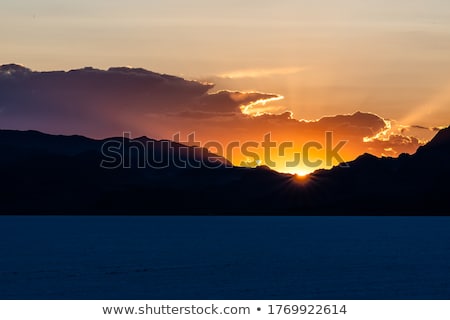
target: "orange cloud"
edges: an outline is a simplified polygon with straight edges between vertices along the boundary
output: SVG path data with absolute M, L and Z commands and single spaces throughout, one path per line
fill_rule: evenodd
M 305 69 L 304 67 L 288 67 L 286 68 L 275 68 L 253 69 L 247 69 L 237 70 L 225 73 L 218 76 L 221 78 L 235 79 L 242 78 L 258 78 L 271 76 L 278 75 L 287 75 L 299 73 Z
M 156 138 L 172 139 L 177 132 L 182 138 L 192 133 L 201 145 L 212 141 L 220 143 L 222 150 L 211 150 L 229 158 L 236 165 L 250 165 L 269 164 L 280 171 L 305 172 L 338 164 L 340 160 L 349 161 L 366 151 L 378 156 L 387 155 L 395 156 L 403 152 L 413 153 L 424 142 L 399 129 L 407 130 L 392 121 L 371 113 L 357 112 L 353 114 L 327 116 L 313 121 L 299 120 L 286 108 L 280 108 L 278 113 L 263 105 L 269 101 L 282 100 L 282 96 L 270 93 L 224 91 L 210 92 L 214 85 L 190 81 L 177 77 L 154 73 L 143 69 L 129 68 L 111 68 L 106 71 L 88 68 L 66 72 L 35 72 L 18 65 L 0 66 L 0 127 L 8 129 L 33 129 L 51 133 L 80 134 L 92 137 L 120 136 L 124 132 L 131 132 L 133 136 L 147 135 Z M 345 141 L 338 158 L 327 161 L 327 144 L 339 145 L 341 141 Z M 261 146 L 268 134 L 276 146 L 267 154 Z M 230 153 L 227 149 L 232 143 L 250 146 L 244 154 L 240 148 L 234 148 Z M 304 161 L 297 166 L 288 166 L 299 153 Z M 310 167 L 306 164 L 322 160 L 322 165 Z M 312 146 L 309 155 L 305 155 L 305 147 L 308 143 Z M 332 141 L 330 142 L 326 132 L 332 132 Z M 279 145 L 286 146 L 281 152 Z

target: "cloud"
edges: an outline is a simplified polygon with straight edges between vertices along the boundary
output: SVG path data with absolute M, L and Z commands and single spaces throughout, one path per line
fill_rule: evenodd
M 414 152 L 423 142 L 410 133 L 413 128 L 407 128 L 372 113 L 358 112 L 351 114 L 326 116 L 316 120 L 299 120 L 288 108 L 280 107 L 276 110 L 264 106 L 268 101 L 283 100 L 282 96 L 271 93 L 226 91 L 211 92 L 212 84 L 190 81 L 174 76 L 156 73 L 138 68 L 111 68 L 107 70 L 88 68 L 68 71 L 36 72 L 18 65 L 0 66 L 0 129 L 31 129 L 60 134 L 80 134 L 97 138 L 121 135 L 125 130 L 135 136 L 145 135 L 156 138 L 170 139 L 179 132 L 185 135 L 195 131 L 196 138 L 204 142 L 213 140 L 226 144 L 232 142 L 262 141 L 265 135 L 270 134 L 275 142 L 292 142 L 300 151 L 303 144 L 313 141 L 326 146 L 326 132 L 333 132 L 333 142 L 347 141 L 343 155 L 348 162 L 366 151 L 378 155 L 395 155 L 402 152 Z M 238 165 L 242 159 L 238 157 Z M 318 150 L 317 156 L 322 156 Z
M 241 113 L 241 106 L 250 106 L 265 102 L 282 98 L 279 95 L 254 92 L 248 92 L 244 93 L 240 92 L 221 91 L 219 92 L 203 95 L 196 101 L 198 102 L 189 106 L 189 109 L 219 112 L 232 112 Z
M 249 78 L 257 78 L 273 76 L 278 75 L 287 75 L 296 74 L 306 69 L 303 67 L 288 67 L 286 68 L 275 68 L 253 69 L 247 69 L 237 70 L 221 74 L 217 77 L 224 78 L 232 79 Z
M 0 121 L 0 127 L 25 129 L 31 128 L 44 131 L 77 133 L 97 137 L 101 137 L 121 133 L 123 128 L 143 132 L 143 117 L 148 114 L 169 115 L 173 114 L 186 115 L 201 114 L 205 117 L 210 117 L 241 113 L 240 106 L 259 102 L 277 97 L 277 95 L 253 92 L 247 93 L 224 91 L 207 93 L 214 85 L 185 80 L 174 76 L 155 73 L 139 68 L 111 68 L 105 71 L 88 67 L 78 70 L 50 72 L 35 72 L 18 65 L 5 65 L 0 68 L 0 108 L 3 112 Z
M 413 153 L 421 146 L 425 143 L 420 142 L 417 138 L 409 136 L 397 135 L 393 134 L 384 139 L 374 139 L 367 142 L 368 151 L 373 154 L 387 156 L 397 156 L 402 153 Z
M 435 131 L 436 132 L 442 129 L 443 128 L 433 127 L 426 127 L 418 125 L 414 125 L 410 126 L 411 128 L 420 129 L 432 131 Z

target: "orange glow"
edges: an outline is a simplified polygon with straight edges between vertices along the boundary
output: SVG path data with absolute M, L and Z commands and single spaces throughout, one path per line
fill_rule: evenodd
M 294 170 L 293 173 L 297 176 L 301 177 L 305 177 L 311 173 L 311 172 L 305 170 L 299 169 L 301 170 Z
M 390 122 L 382 122 L 378 131 L 367 130 L 364 123 L 360 124 L 355 119 L 352 126 L 344 127 L 333 123 L 334 119 L 323 124 L 319 121 L 302 121 L 294 119 L 292 114 L 278 115 L 267 115 L 257 116 L 245 114 L 241 116 L 208 120 L 198 119 L 163 118 L 159 117 L 154 122 L 153 129 L 163 133 L 164 139 L 172 139 L 174 129 L 179 130 L 183 142 L 190 133 L 195 133 L 195 137 L 199 145 L 202 146 L 211 141 L 220 143 L 222 150 L 213 147 L 208 150 L 224 157 L 237 166 L 255 167 L 261 165 L 265 165 L 276 171 L 293 174 L 301 177 L 320 169 L 329 169 L 341 162 L 347 162 L 355 159 L 363 153 L 369 153 L 380 157 L 384 155 L 395 156 L 401 153 L 413 153 L 420 145 L 405 138 L 405 141 L 389 141 L 390 134 L 388 131 Z M 326 132 L 332 132 L 332 142 L 330 148 L 335 148 L 341 141 L 346 142 L 339 152 L 339 157 L 327 157 L 327 149 Z M 270 140 L 275 144 L 268 152 L 262 145 L 266 134 L 270 134 Z M 241 147 L 248 143 L 252 144 L 247 148 L 255 157 L 244 153 Z M 291 143 L 289 147 L 281 151 L 280 146 L 284 143 Z M 313 143 L 312 147 L 305 152 L 304 146 Z M 237 147 L 227 148 L 237 143 Z
M 297 184 L 305 185 L 311 182 L 311 178 L 309 174 L 304 175 L 294 174 L 293 177 L 293 181 Z

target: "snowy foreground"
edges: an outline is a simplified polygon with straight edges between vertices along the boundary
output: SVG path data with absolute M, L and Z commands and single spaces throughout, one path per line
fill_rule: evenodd
M 450 217 L 208 217 L 40 216 L 2 216 L 0 222 L 0 299 L 412 299 L 450 299 Z

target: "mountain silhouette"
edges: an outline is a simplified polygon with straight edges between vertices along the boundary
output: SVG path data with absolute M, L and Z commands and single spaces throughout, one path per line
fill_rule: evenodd
M 131 214 L 216 215 L 450 215 L 450 197 L 448 185 L 450 177 L 450 128 L 441 130 L 429 143 L 422 147 L 413 155 L 402 154 L 397 158 L 379 158 L 366 153 L 344 166 L 338 166 L 328 170 L 319 170 L 305 177 L 279 173 L 266 167 L 246 168 L 232 166 L 227 160 L 198 147 L 187 146 L 171 141 L 160 141 L 142 137 L 135 139 L 117 137 L 101 140 L 95 140 L 80 136 L 62 136 L 50 135 L 35 131 L 0 130 L 0 174 L 2 178 L 0 189 L 0 214 Z M 121 159 L 112 157 L 117 154 L 120 148 Z
M 448 184 L 450 177 L 450 127 L 440 131 L 429 143 L 418 149 L 414 155 L 402 154 L 397 158 L 378 158 L 368 154 L 363 155 L 348 164 L 348 168 L 337 167 L 327 171 L 323 170 L 317 171 L 313 175 L 317 181 L 321 181 L 320 186 L 334 195 L 331 203 L 338 210 L 348 210 L 353 213 L 360 208 L 367 213 L 395 215 L 396 214 L 421 214 L 425 215 L 444 214 L 450 214 L 450 195 Z

